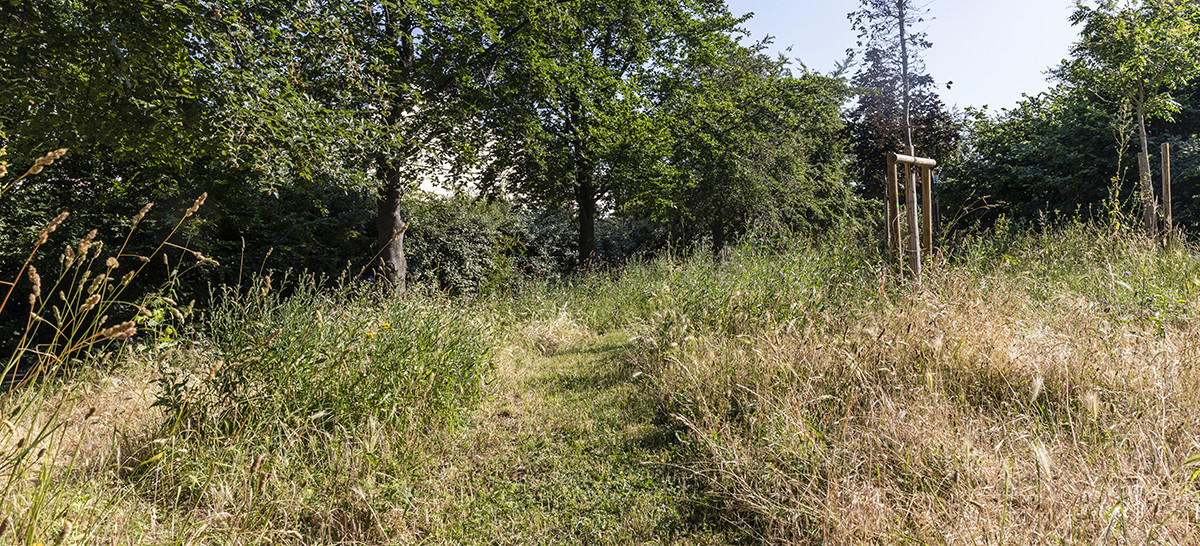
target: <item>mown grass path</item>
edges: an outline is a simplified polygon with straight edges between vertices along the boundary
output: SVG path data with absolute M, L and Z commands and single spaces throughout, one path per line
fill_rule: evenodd
M 536 351 L 511 350 L 499 362 L 485 402 L 442 454 L 427 490 L 413 539 L 418 543 L 559 544 L 729 544 L 736 538 L 704 510 L 679 473 L 668 463 L 673 449 L 678 449 L 673 434 L 654 424 L 653 410 L 642 400 L 628 363 L 630 345 L 624 332 L 583 341 L 568 349 L 547 355 Z

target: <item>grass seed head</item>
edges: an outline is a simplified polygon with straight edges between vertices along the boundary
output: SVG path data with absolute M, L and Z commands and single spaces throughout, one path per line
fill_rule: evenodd
M 1095 390 L 1091 390 L 1081 395 L 1081 402 L 1085 410 L 1090 414 L 1093 419 L 1097 419 L 1099 415 L 1100 405 L 1099 395 Z
M 266 459 L 266 453 L 259 453 L 253 460 L 249 472 L 250 476 L 256 475 L 261 469 Z
M 95 278 L 94 278 L 88 288 L 87 293 L 90 294 L 96 294 L 104 285 L 111 278 L 102 273 Z
M 40 246 L 48 240 L 48 236 L 56 230 L 69 215 L 69 213 L 64 211 L 54 218 L 39 234 L 37 246 Z
M 127 321 L 102 330 L 100 334 L 104 339 L 121 340 L 126 340 L 132 337 L 137 332 L 136 323 L 132 321 Z
M 91 245 L 98 233 L 97 229 L 92 229 L 81 239 L 78 245 L 78 254 L 82 257 L 86 256 L 87 253 L 91 246 Z
M 132 226 L 136 226 L 145 216 L 155 203 L 149 202 L 143 206 L 137 214 L 132 220 Z
M 70 533 L 72 529 L 72 525 L 70 521 L 66 521 L 63 526 L 60 532 L 57 536 L 55 542 L 54 541 L 55 546 L 61 546 L 66 542 L 66 538 Z
M 80 314 L 86 313 L 96 307 L 96 305 L 101 301 L 101 295 L 93 293 L 84 303 L 80 308 L 78 312 Z
M 1040 376 L 1033 379 L 1031 386 L 1031 396 L 1030 403 L 1036 402 L 1040 396 L 1044 393 L 1044 379 Z
M 1048 481 L 1051 479 L 1051 462 L 1048 450 L 1041 442 L 1036 440 L 1030 443 L 1035 459 L 1041 480 Z
M 30 298 L 31 303 L 41 296 L 42 283 L 41 278 L 36 268 L 32 264 L 29 268 L 29 278 L 32 285 L 31 300 Z
M 194 203 L 185 213 L 184 218 L 190 217 L 192 215 L 203 205 L 207 197 L 207 193 L 205 192 L 200 195 Z

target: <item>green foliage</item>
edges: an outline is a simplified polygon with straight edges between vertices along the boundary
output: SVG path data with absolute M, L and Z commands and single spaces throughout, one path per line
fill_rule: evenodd
M 989 226 L 1000 213 L 1024 221 L 1032 221 L 1042 215 L 1053 220 L 1078 214 L 1098 219 L 1107 218 L 1114 209 L 1123 210 L 1130 205 L 1135 185 L 1126 172 L 1137 161 L 1127 144 L 1118 157 L 1114 153 L 1121 144 L 1119 120 L 1100 106 L 1078 92 L 1057 87 L 1050 91 L 1022 100 L 1014 109 L 1004 111 L 994 118 L 981 111 L 967 111 L 964 122 L 967 138 L 959 155 L 942 170 L 941 194 L 948 212 L 947 220 L 956 219 L 953 229 L 967 227 L 978 220 Z
M 1071 22 L 1081 26 L 1080 41 L 1071 49 L 1074 58 L 1064 63 L 1057 71 L 1057 76 L 1077 87 L 1090 90 L 1101 98 L 1127 101 L 1133 104 L 1139 118 L 1169 117 L 1181 107 L 1169 93 L 1200 74 L 1200 48 L 1196 39 L 1200 34 L 1200 10 L 1191 2 L 1172 0 L 1136 0 L 1132 1 L 1104 0 L 1093 7 L 1078 1 Z
M 464 198 L 443 198 L 431 196 L 422 200 L 410 199 L 408 215 L 412 223 L 407 235 L 410 273 L 413 282 L 430 284 L 444 290 L 459 294 L 503 288 L 515 281 L 520 273 L 519 263 L 524 260 L 524 253 L 533 242 L 522 238 L 523 216 L 512 211 L 486 205 Z
M 657 74 L 671 69 L 689 55 L 702 54 L 712 40 L 723 40 L 737 21 L 729 16 L 723 3 L 705 0 L 670 3 L 639 1 L 569 2 L 557 9 L 547 10 L 531 23 L 536 27 L 516 42 L 516 54 L 505 60 L 512 86 L 489 116 L 488 125 L 499 136 L 498 159 L 515 166 L 509 177 L 514 191 L 552 207 L 576 203 L 579 227 L 578 253 L 580 261 L 594 260 L 597 248 L 595 234 L 597 221 L 610 212 L 605 205 L 619 206 L 648 187 L 657 188 L 663 183 L 664 159 L 668 154 L 667 119 L 657 114 L 651 101 Z
M 672 171 L 664 184 L 643 186 L 628 206 L 682 227 L 686 235 L 708 234 L 714 251 L 719 253 L 726 243 L 752 229 L 785 227 L 804 234 L 831 228 L 850 217 L 853 205 L 842 179 L 845 160 L 840 107 L 850 93 L 843 79 L 806 72 L 794 76 L 785 59 L 773 59 L 761 52 L 764 44 L 750 49 L 730 41 L 715 41 L 703 56 L 696 53 L 672 75 L 662 78 L 661 107 L 670 120 L 672 149 L 670 160 Z
M 1170 93 L 1200 75 L 1200 8 L 1192 2 L 1173 0 L 1137 0 L 1120 3 L 1116 0 L 1106 0 L 1091 8 L 1078 0 L 1072 22 L 1083 25 L 1079 42 L 1072 49 L 1073 59 L 1063 62 L 1056 75 L 1071 86 L 1091 92 L 1101 99 L 1131 107 L 1137 123 L 1141 152 L 1151 158 L 1146 120 L 1157 118 L 1168 119 L 1181 108 Z M 1154 233 L 1156 204 L 1150 172 L 1140 170 L 1140 197 L 1147 229 Z

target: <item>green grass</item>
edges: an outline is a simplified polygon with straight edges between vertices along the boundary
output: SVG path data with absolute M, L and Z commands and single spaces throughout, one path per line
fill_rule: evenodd
M 423 526 L 419 530 L 423 542 L 454 544 L 549 544 L 572 543 L 609 544 L 726 544 L 734 540 L 698 504 L 687 479 L 670 464 L 677 442 L 654 423 L 656 415 L 647 407 L 626 363 L 631 346 L 626 336 L 619 331 L 599 338 L 587 338 L 552 355 L 521 351 L 500 371 L 498 391 L 436 463 L 427 504 L 422 513 Z

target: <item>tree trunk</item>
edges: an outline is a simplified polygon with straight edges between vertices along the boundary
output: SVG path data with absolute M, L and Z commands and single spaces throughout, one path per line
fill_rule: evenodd
M 1157 213 L 1153 190 L 1151 175 L 1149 167 L 1148 139 L 1145 126 L 1144 105 L 1144 94 L 1140 92 L 1136 106 L 1141 148 L 1141 155 L 1139 162 L 1140 193 L 1143 206 L 1143 215 L 1144 225 L 1148 236 L 1153 237 L 1157 235 Z
M 906 39 L 906 9 L 908 0 L 896 0 L 901 53 L 903 101 L 904 126 L 906 143 L 905 155 L 915 156 L 915 151 L 913 143 L 911 123 L 911 108 L 909 72 L 909 60 Z
M 722 214 L 716 213 L 711 223 L 712 249 L 714 258 L 719 260 L 726 245 L 726 232 Z
M 593 168 L 588 156 L 588 152 L 586 144 L 582 101 L 572 92 L 567 113 L 565 130 L 570 137 L 571 171 L 574 178 L 579 230 L 578 235 L 578 267 L 587 267 L 594 260 L 596 251 L 595 234 L 595 222 L 597 210 L 598 189 L 595 184 Z
M 376 173 L 380 182 L 376 216 L 377 245 L 380 250 L 380 263 L 379 271 L 382 281 L 391 288 L 402 290 L 406 283 L 407 267 L 404 249 L 404 235 L 408 226 L 401 208 L 405 186 L 401 180 L 401 171 L 391 162 L 402 156 L 393 151 L 381 153 L 376 162 Z M 401 131 L 405 128 L 402 113 L 405 103 L 405 89 L 407 82 L 412 82 L 415 63 L 415 42 L 413 36 L 415 28 L 411 7 L 391 6 L 384 2 L 382 9 L 385 25 L 383 34 L 397 46 L 396 62 L 399 69 L 393 73 L 396 79 L 391 83 L 389 111 L 386 115 L 387 122 L 394 130 Z
M 403 186 L 400 182 L 400 173 L 394 168 L 381 168 L 380 175 L 382 184 L 377 206 L 377 243 L 381 251 L 381 262 L 380 272 L 382 279 L 389 287 L 400 289 L 405 287 L 407 268 L 404 250 L 404 235 L 408 226 L 401 209 L 403 194 Z
M 595 234 L 595 220 L 597 209 L 597 202 L 596 189 L 591 177 L 590 169 L 582 166 L 577 173 L 576 200 L 578 207 L 578 216 L 579 228 L 578 241 L 579 261 L 580 265 L 585 266 L 595 258 L 596 249 Z

